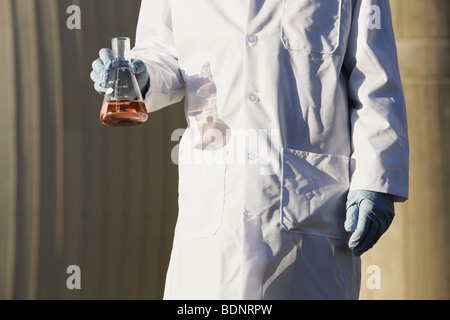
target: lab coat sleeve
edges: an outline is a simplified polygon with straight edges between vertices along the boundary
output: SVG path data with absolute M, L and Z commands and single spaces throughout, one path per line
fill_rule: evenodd
M 353 0 L 353 15 L 349 41 L 344 62 L 344 66 L 349 78 L 348 86 L 350 105 L 350 117 L 352 140 L 351 171 L 350 190 L 361 189 L 393 194 L 395 201 L 405 201 L 408 197 L 409 150 L 405 102 L 400 78 L 396 47 L 390 11 L 389 1 L 383 0 Z
M 177 55 L 174 43 L 171 18 L 170 1 L 162 0 L 142 0 L 137 28 L 136 39 L 136 44 L 132 51 L 132 58 L 141 60 L 146 64 L 150 79 L 150 86 L 148 91 L 145 96 L 145 101 L 149 112 L 153 112 L 162 108 L 180 101 L 185 96 L 185 87 L 183 78 L 179 67 Z

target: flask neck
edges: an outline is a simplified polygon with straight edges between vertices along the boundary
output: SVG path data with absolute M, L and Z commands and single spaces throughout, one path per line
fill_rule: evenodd
M 121 61 L 125 60 L 126 61 L 130 61 L 130 39 L 126 37 L 120 37 L 112 39 L 112 48 L 115 60 Z

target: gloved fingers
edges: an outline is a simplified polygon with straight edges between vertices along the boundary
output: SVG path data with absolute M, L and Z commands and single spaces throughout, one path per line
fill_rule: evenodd
M 361 256 L 365 252 L 373 247 L 379 238 L 378 233 L 379 228 L 378 224 L 373 221 L 369 219 L 365 225 L 365 231 L 362 235 L 357 241 L 353 241 L 353 243 L 351 238 L 348 246 L 353 249 L 354 254 L 357 256 Z
M 374 202 L 368 199 L 364 199 L 359 202 L 359 215 L 357 225 L 355 230 L 349 240 L 349 248 L 353 249 L 354 255 L 359 256 L 361 255 L 366 251 L 372 248 L 381 235 L 380 234 L 380 222 L 376 215 L 373 214 L 374 206 Z
M 92 62 L 92 71 L 90 75 L 91 80 L 95 83 L 94 86 L 96 90 L 100 93 L 103 93 L 107 90 L 105 89 L 107 82 L 108 74 L 109 74 L 108 70 L 106 70 L 102 59 L 100 58 L 99 58 Z
M 91 80 L 95 83 L 100 80 L 100 75 L 93 70 L 90 74 L 90 76 Z
M 106 82 L 106 76 L 102 73 L 97 72 L 94 70 L 90 73 L 90 77 L 93 82 L 98 83 L 102 82 Z
M 359 190 L 349 192 L 348 196 L 345 229 L 350 232 L 354 230 L 349 240 L 349 246 L 353 251 L 356 256 L 360 256 L 366 251 L 373 247 L 389 227 L 394 217 L 394 206 L 392 196 L 388 194 Z M 356 216 L 354 207 L 358 207 L 358 212 Z M 354 228 L 355 218 L 357 219 L 356 228 Z
M 395 210 L 393 202 L 389 202 L 385 207 L 384 212 L 384 216 L 386 220 L 387 225 L 387 229 L 388 228 L 392 222 L 395 216 Z
M 107 48 L 104 48 L 99 51 L 99 56 L 103 64 L 105 69 L 108 70 L 110 69 L 114 60 L 114 55 L 112 50 Z
M 94 82 L 94 86 L 95 90 L 101 94 L 104 94 L 106 91 L 107 75 L 103 73 L 100 74 L 96 72 L 93 70 L 90 75 L 91 80 Z
M 365 252 L 373 247 L 388 228 L 391 220 L 386 216 L 386 212 L 380 208 L 378 208 L 374 202 L 365 198 L 360 204 L 359 208 L 361 217 L 365 217 L 364 226 L 365 231 L 364 234 L 358 235 L 353 239 L 351 238 L 349 242 L 349 246 L 354 250 L 354 254 L 358 256 L 362 255 Z
M 386 206 L 382 208 L 380 207 L 374 206 L 373 210 L 370 215 L 371 220 L 377 225 L 376 232 L 371 238 L 372 246 L 376 244 L 384 233 L 387 231 L 390 225 L 393 220 L 394 214 L 393 204 L 390 206 Z
M 102 94 L 106 93 L 106 88 L 99 85 L 95 83 L 94 86 L 95 90 L 99 93 Z
M 94 72 L 99 73 L 103 72 L 105 69 L 105 67 L 101 58 L 97 58 L 99 59 L 94 60 L 92 64 L 92 68 Z
M 146 67 L 144 62 L 138 59 L 132 59 L 131 66 L 131 70 L 135 75 L 139 75 L 146 72 Z
M 375 225 L 377 225 L 378 231 L 377 229 L 376 239 L 378 240 L 381 236 L 388 228 L 392 220 L 389 216 L 389 208 L 385 206 L 377 206 L 373 201 L 369 200 L 363 200 L 360 205 L 360 210 L 366 214 L 368 218 L 372 220 Z
M 365 237 L 370 227 L 371 223 L 369 219 L 362 214 L 360 214 L 359 217 L 356 228 L 352 234 L 349 240 L 349 248 L 352 249 L 356 248 Z
M 139 86 L 140 91 L 141 89 L 142 96 L 143 94 L 144 96 L 148 89 L 150 84 L 150 80 L 146 65 L 145 64 L 142 60 L 136 59 L 132 59 L 131 64 L 131 70 L 134 75 L 135 73 Z
M 355 203 L 346 208 L 346 219 L 344 225 L 345 230 L 348 232 L 352 232 L 356 230 L 358 219 L 359 207 L 357 203 Z

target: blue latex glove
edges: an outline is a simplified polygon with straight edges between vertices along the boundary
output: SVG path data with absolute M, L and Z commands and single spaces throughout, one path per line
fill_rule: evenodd
M 355 190 L 349 192 L 347 200 L 346 211 L 346 219 L 344 227 L 347 232 L 353 232 L 349 241 L 349 246 L 358 257 L 371 248 L 378 241 L 381 236 L 389 227 L 394 217 L 394 205 L 392 197 L 390 194 L 361 190 Z
M 113 50 L 104 48 L 100 50 L 99 54 L 99 58 L 92 63 L 92 71 L 90 75 L 91 78 L 94 83 L 95 90 L 101 94 L 105 94 L 106 90 L 107 79 L 114 59 Z M 149 85 L 149 75 L 146 67 L 144 63 L 140 60 L 136 59 L 131 59 L 131 70 L 133 74 L 135 74 L 138 84 L 142 94 L 144 95 L 148 89 Z

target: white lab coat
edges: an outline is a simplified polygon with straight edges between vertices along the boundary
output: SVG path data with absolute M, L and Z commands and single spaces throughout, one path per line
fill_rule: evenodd
M 408 198 L 408 159 L 409 153 L 405 107 L 398 67 L 395 43 L 388 0 L 143 0 L 133 56 L 144 61 L 149 69 L 151 86 L 145 98 L 150 113 L 186 98 L 186 111 L 190 124 L 179 144 L 179 213 L 164 295 L 164 299 L 357 299 L 360 286 L 360 261 L 347 247 L 348 235 L 344 229 L 346 195 L 349 189 L 363 189 L 393 194 L 398 202 Z M 202 123 L 198 123 L 198 95 L 207 96 L 209 110 L 227 132 L 222 146 L 206 149 L 198 148 Z M 208 94 L 199 93 L 208 80 Z

